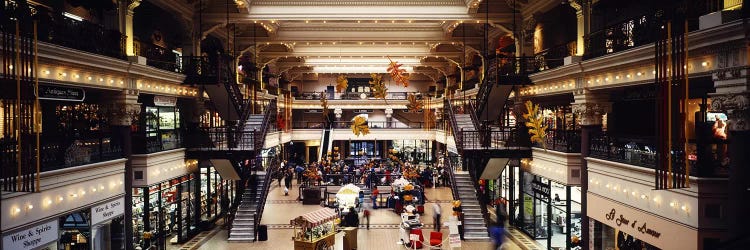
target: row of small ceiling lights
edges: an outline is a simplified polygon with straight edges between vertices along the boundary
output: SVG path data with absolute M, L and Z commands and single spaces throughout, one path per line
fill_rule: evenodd
M 57 70 L 57 80 L 68 80 L 76 82 L 84 82 L 86 81 L 95 83 L 97 82 L 102 85 L 111 86 L 117 86 L 124 87 L 124 80 L 104 75 L 96 76 L 93 74 L 88 74 L 83 78 L 86 80 L 82 80 L 82 74 L 76 73 L 69 73 L 61 70 Z M 170 84 L 155 84 L 145 83 L 146 87 L 145 90 L 143 87 L 144 83 L 138 83 L 138 89 L 149 91 L 168 93 L 191 96 L 197 96 L 197 91 L 192 89 Z M 48 69 L 42 69 L 41 74 L 47 79 L 52 73 L 52 71 Z M 9 69 L 13 70 L 13 65 L 9 65 Z
M 50 207 L 53 203 L 60 204 L 67 198 L 62 195 L 58 195 L 58 196 L 54 198 L 50 197 L 44 197 L 40 203 L 43 207 Z M 87 189 L 79 189 L 79 190 L 68 194 L 68 199 L 71 200 L 78 198 L 87 194 Z M 187 160 L 183 165 L 184 168 L 192 168 L 197 167 L 197 160 Z M 123 181 L 121 180 L 116 182 L 111 180 L 109 183 L 109 189 L 113 190 L 119 186 L 123 186 Z M 100 192 L 105 190 L 104 184 L 101 184 L 97 186 L 91 186 L 90 189 L 92 193 Z M 11 215 L 16 216 L 22 212 L 22 207 L 15 206 L 11 208 Z M 26 203 L 23 207 L 27 213 L 34 209 L 34 204 L 30 203 Z M 167 170 L 172 171 L 182 168 L 174 166 L 170 168 L 161 168 L 166 172 Z M 160 170 L 156 170 L 156 175 L 160 174 Z
M 554 92 L 560 89 L 564 90 L 569 88 L 572 89 L 574 85 L 575 80 L 570 80 L 559 83 L 553 83 L 524 88 L 521 92 L 521 95 L 530 95 L 549 92 Z M 614 80 L 624 80 L 628 81 L 634 78 L 642 78 L 648 76 L 645 71 L 638 71 L 634 74 L 629 73 L 624 76 L 620 75 L 615 75 Z M 608 76 L 600 76 L 589 79 L 586 83 L 590 86 L 608 84 L 612 79 Z M 710 67 L 711 63 L 706 61 L 701 62 L 701 66 L 707 69 Z M 655 70 L 651 70 L 651 77 L 655 76 L 656 72 Z M 689 68 L 693 68 L 691 63 Z M 688 66 L 686 65 L 683 67 L 688 68 Z M 595 79 L 593 81 L 590 79 Z
M 621 193 L 628 198 L 635 199 L 641 198 L 640 199 L 646 202 L 652 202 L 656 206 L 662 206 L 662 200 L 661 196 L 656 195 L 650 198 L 649 200 L 650 194 L 645 191 L 640 193 L 636 188 L 629 188 L 624 185 L 614 184 L 609 182 L 603 187 L 613 193 Z M 691 209 L 687 202 L 682 202 L 682 203 L 675 199 L 675 200 L 670 201 L 668 205 L 673 209 L 678 210 L 678 209 L 683 211 L 687 214 L 689 214 Z M 589 179 L 589 183 L 598 188 L 601 186 L 601 181 L 595 178 Z
M 106 191 L 104 186 L 105 185 L 101 184 L 97 186 L 92 186 L 88 189 L 80 189 L 76 191 L 69 193 L 66 198 L 64 195 L 58 195 L 55 197 L 44 197 L 40 202 L 41 207 L 49 207 L 55 204 L 61 204 L 67 197 L 71 203 L 75 199 L 83 196 L 87 194 L 87 190 L 89 190 L 93 193 L 99 192 Z M 13 216 L 17 216 L 24 210 L 28 213 L 36 207 L 30 202 L 25 204 L 21 207 L 15 206 L 11 208 L 10 214 Z M 111 180 L 109 183 L 109 191 L 113 190 L 119 186 L 123 186 L 123 181 L 121 180 L 116 182 Z

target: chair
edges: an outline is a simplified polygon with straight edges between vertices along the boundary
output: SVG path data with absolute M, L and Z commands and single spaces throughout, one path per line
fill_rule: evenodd
M 420 249 L 423 247 L 424 237 L 422 233 L 422 229 L 418 228 L 416 229 L 412 229 L 410 230 L 410 234 L 415 234 L 419 235 L 419 240 L 417 241 L 411 240 L 409 246 L 413 248 L 414 247 L 418 249 Z M 416 244 L 415 246 L 413 245 Z
M 432 231 L 430 234 L 430 241 L 429 241 L 431 250 L 432 249 L 441 249 L 443 240 L 442 235 L 442 233 L 438 231 Z

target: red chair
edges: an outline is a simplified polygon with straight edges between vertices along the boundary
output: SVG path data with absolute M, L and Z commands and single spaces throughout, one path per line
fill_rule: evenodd
M 415 243 L 417 249 L 421 249 L 423 246 L 424 236 L 423 238 L 422 230 L 420 229 L 411 229 L 410 234 L 415 234 L 419 235 L 419 241 L 415 241 L 411 240 L 410 243 L 410 247 L 414 245 Z
M 442 235 L 442 233 L 438 231 L 432 231 L 430 234 L 430 241 L 429 241 L 431 248 L 434 248 L 441 249 L 443 240 Z
M 417 213 L 422 214 L 424 214 L 424 205 L 418 205 L 417 208 Z

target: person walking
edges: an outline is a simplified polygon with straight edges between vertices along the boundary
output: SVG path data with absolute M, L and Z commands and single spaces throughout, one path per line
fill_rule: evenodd
M 501 248 L 504 241 L 505 230 L 504 225 L 500 223 L 496 223 L 495 225 L 491 226 L 489 230 L 491 239 L 492 239 L 494 244 L 494 248 L 492 248 L 496 250 Z
M 433 203 L 432 205 L 433 211 L 434 231 L 440 231 L 441 225 L 441 209 L 439 204 L 437 203 Z
M 363 212 L 363 216 L 365 220 L 366 224 L 366 229 L 369 230 L 370 222 L 370 210 L 365 208 Z
M 376 186 L 376 188 L 373 189 L 372 194 L 371 200 L 372 200 L 373 205 L 373 209 L 377 209 L 378 208 L 377 201 L 379 195 L 379 191 Z

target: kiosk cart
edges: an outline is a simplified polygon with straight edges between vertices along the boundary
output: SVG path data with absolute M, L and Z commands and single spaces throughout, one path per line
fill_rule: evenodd
M 333 209 L 327 208 L 308 213 L 291 220 L 290 223 L 294 228 L 294 232 L 293 237 L 295 250 L 332 250 L 335 242 L 336 222 L 338 215 Z

